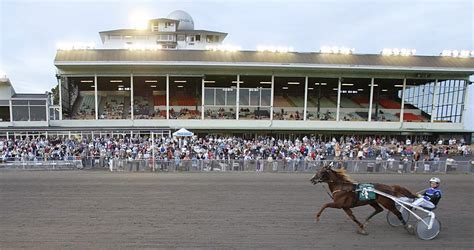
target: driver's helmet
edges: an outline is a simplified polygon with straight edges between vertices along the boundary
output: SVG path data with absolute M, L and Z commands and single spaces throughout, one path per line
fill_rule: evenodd
M 435 183 L 440 184 L 440 179 L 437 177 L 432 177 L 429 181 L 430 183 L 434 182 Z

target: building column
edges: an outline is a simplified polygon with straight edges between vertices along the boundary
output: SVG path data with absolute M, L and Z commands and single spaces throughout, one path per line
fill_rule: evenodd
M 400 118 L 400 122 L 403 126 L 404 118 L 404 108 L 405 98 L 406 82 L 406 78 L 404 78 L 402 92 L 402 94 L 401 99 L 402 97 L 401 105 Z
M 10 122 L 14 123 L 13 122 L 13 118 L 12 105 L 12 101 L 10 98 L 9 102 L 9 106 L 10 110 L 9 109 L 10 117 Z
M 340 76 L 338 79 L 338 89 L 337 104 L 337 108 L 336 121 L 339 121 L 340 119 L 340 108 L 341 92 L 341 81 L 342 83 Z
M 274 76 L 272 73 L 271 80 L 271 92 L 270 109 L 270 118 L 271 122 L 273 120 L 274 104 Z
M 437 78 L 435 81 L 435 83 L 433 92 L 432 101 L 431 114 L 431 118 L 430 122 L 433 123 L 434 123 L 435 114 L 436 116 L 437 114 L 437 112 L 436 111 L 438 103 L 436 97 L 435 99 L 436 93 L 439 89 L 439 83 Z
M 236 102 L 236 119 L 239 120 L 239 115 L 240 105 L 239 101 L 240 103 L 240 74 L 238 74 L 237 77 L 237 85 Z
M 59 88 L 59 105 L 60 109 L 59 116 L 59 120 L 62 120 L 63 118 L 62 111 L 63 113 L 62 106 L 62 78 L 61 76 L 58 80 Z
M 464 89 L 463 94 L 464 94 L 463 98 L 463 102 L 462 107 L 463 105 L 463 110 L 461 112 L 461 117 L 460 121 L 463 125 L 464 124 L 466 113 L 467 115 L 467 104 L 466 106 L 468 96 L 468 92 L 469 86 L 468 81 L 469 83 L 469 78 L 466 80 L 464 80 Z
M 28 101 L 28 107 L 27 105 L 28 109 L 28 122 L 32 121 L 31 120 L 31 107 Z
M 130 87 L 131 99 L 130 97 L 131 102 L 130 107 L 131 111 L 130 112 L 131 116 L 131 120 L 134 120 L 134 80 L 133 73 L 131 73 L 130 76 Z
M 204 108 L 205 94 L 205 84 L 204 75 L 202 78 L 202 89 L 201 106 L 201 120 L 204 120 L 204 115 L 205 115 L 204 111 L 205 107 Z
M 369 106 L 368 121 L 370 122 L 372 118 L 372 107 L 373 99 L 374 83 L 374 78 L 371 78 L 370 95 L 369 102 Z
M 169 117 L 169 74 L 167 74 L 166 77 L 166 118 L 168 121 Z
M 47 99 L 46 104 L 46 120 L 48 124 L 49 127 L 50 117 L 50 113 L 49 109 L 50 110 L 49 102 Z
M 98 112 L 99 112 L 98 107 L 99 107 L 98 100 L 98 87 L 97 78 L 97 74 L 95 74 L 94 77 L 94 87 L 95 103 L 95 120 L 98 120 L 99 117 Z
M 308 89 L 308 76 L 306 76 L 305 79 L 305 84 L 304 101 L 304 119 L 302 120 L 306 121 L 307 117 L 307 101 L 308 97 L 307 99 Z

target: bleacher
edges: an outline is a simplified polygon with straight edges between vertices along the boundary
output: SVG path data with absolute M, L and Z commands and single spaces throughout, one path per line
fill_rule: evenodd
M 108 95 L 105 100 L 105 104 L 102 110 L 102 114 L 99 114 L 99 118 L 102 119 L 124 119 L 124 96 L 120 96 Z
M 289 102 L 289 100 L 283 96 L 274 96 L 274 107 L 293 107 L 293 104 Z
M 304 107 L 305 103 L 304 101 L 304 97 L 294 96 L 288 96 L 288 99 L 292 102 L 295 107 Z
M 387 99 L 382 98 L 379 102 L 379 104 L 383 107 L 387 109 L 401 109 L 401 104 L 395 100 Z
M 166 95 L 157 95 L 155 96 L 154 97 L 154 106 L 166 106 Z
M 95 96 L 93 95 L 85 95 L 78 97 L 80 103 L 74 116 L 75 119 L 95 119 Z M 101 98 L 97 99 L 100 100 L 100 99 Z
M 321 108 L 325 108 L 336 107 L 337 106 L 337 102 L 333 102 L 330 98 L 326 97 L 321 97 L 320 102 L 320 106 Z M 317 107 L 318 102 L 317 97 L 312 97 L 308 96 L 308 106 L 309 106 L 311 102 L 311 104 L 313 107 Z
M 136 119 L 150 119 L 154 114 L 154 109 L 152 105 L 151 106 L 150 98 L 141 96 L 135 96 L 134 99 L 134 114 Z
M 341 95 L 340 102 L 340 107 L 343 108 L 359 108 L 362 106 L 353 101 L 349 98 L 345 97 Z M 333 97 L 331 97 L 336 99 L 331 101 L 333 101 L 337 103 L 337 97 Z
M 172 102 L 176 104 L 173 106 L 194 106 L 198 105 L 198 100 L 197 102 L 196 98 L 189 96 L 179 96 Z
M 428 120 L 422 116 L 413 114 L 413 113 L 404 112 L 404 121 L 411 122 L 423 122 Z M 396 116 L 400 117 L 400 113 L 396 113 Z
M 352 100 L 353 101 L 358 104 L 358 105 L 363 107 L 367 107 L 369 106 L 369 102 L 370 102 L 369 98 L 365 96 L 355 96 L 357 97 L 353 97 Z

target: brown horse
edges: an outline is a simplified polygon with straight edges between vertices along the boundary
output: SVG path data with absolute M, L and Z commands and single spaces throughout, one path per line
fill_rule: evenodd
M 364 224 L 358 221 L 353 214 L 351 208 L 360 206 L 369 205 L 371 206 L 376 210 L 366 218 L 365 224 L 375 215 L 383 211 L 383 207 L 395 214 L 406 228 L 407 225 L 403 218 L 401 213 L 397 209 L 393 200 L 389 198 L 377 194 L 375 200 L 368 200 L 362 201 L 358 200 L 356 189 L 356 183 L 346 174 L 344 170 L 333 170 L 330 165 L 326 165 L 319 170 L 311 179 L 312 184 L 323 182 L 327 183 L 332 194 L 333 202 L 324 204 L 316 215 L 316 219 L 318 222 L 323 210 L 329 207 L 334 208 L 343 209 L 345 212 L 359 227 L 357 232 L 364 235 L 367 235 Z M 406 188 L 396 185 L 391 186 L 383 184 L 374 183 L 374 188 L 385 193 L 398 197 L 404 196 L 411 198 L 416 198 L 416 195 L 411 192 Z

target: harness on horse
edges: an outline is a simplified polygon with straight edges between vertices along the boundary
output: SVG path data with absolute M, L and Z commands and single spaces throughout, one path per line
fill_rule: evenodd
M 356 190 L 355 188 L 355 193 L 356 191 L 358 195 L 358 199 L 361 201 L 372 200 L 376 199 L 376 193 L 372 191 L 374 189 L 374 185 L 373 184 L 365 183 L 360 183 L 362 184 L 358 184 Z
M 332 192 L 326 191 L 329 196 L 333 199 L 335 194 L 342 191 L 347 192 L 355 192 L 357 196 L 357 200 L 362 201 L 372 200 L 376 199 L 376 193 L 372 191 L 370 191 L 374 189 L 374 185 L 369 183 L 356 183 L 346 182 L 330 181 L 327 183 L 346 184 L 351 184 L 351 185 L 350 189 L 345 190 L 343 186 L 340 187 L 340 189 L 333 190 Z
M 342 185 L 340 189 L 337 189 L 331 192 L 327 191 L 326 186 L 325 188 L 327 193 L 331 199 L 334 199 L 333 195 L 338 192 L 344 191 L 345 192 L 354 192 L 356 189 L 357 184 L 351 182 L 339 181 L 327 181 L 328 185 L 330 183 L 334 183 L 339 184 L 346 185 L 350 184 L 351 185 L 350 189 L 344 189 Z

